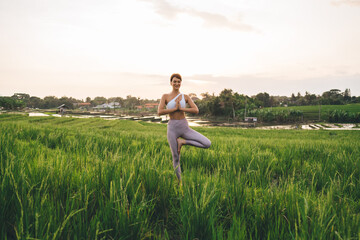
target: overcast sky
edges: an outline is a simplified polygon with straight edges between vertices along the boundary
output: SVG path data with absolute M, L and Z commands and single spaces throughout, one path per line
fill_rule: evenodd
M 41 97 L 52 95 L 59 97 L 70 96 L 81 99 L 98 96 L 110 97 L 131 95 L 143 98 L 158 99 L 164 92 L 170 92 L 169 77 L 175 71 L 183 75 L 182 92 L 199 94 L 205 92 L 217 94 L 226 87 L 242 94 L 253 95 L 263 91 L 273 95 L 289 95 L 299 92 L 303 94 L 307 91 L 317 94 L 335 88 L 343 90 L 350 87 L 352 95 L 360 96 L 360 0 L 181 0 L 30 0 L 0 0 L 0 96 L 9 96 L 19 92 Z

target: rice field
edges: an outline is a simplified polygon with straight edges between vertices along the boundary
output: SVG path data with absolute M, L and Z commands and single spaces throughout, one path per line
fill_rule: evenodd
M 320 105 L 321 111 L 327 112 L 337 110 L 342 110 L 353 113 L 360 112 L 360 103 L 351 103 L 353 104 L 337 105 Z M 319 113 L 319 105 L 310 105 L 308 106 L 291 106 L 284 108 L 286 107 L 273 107 L 268 109 L 271 109 L 277 110 L 290 109 L 299 110 L 305 113 Z M 263 109 L 267 109 L 269 108 L 265 108 Z
M 183 185 L 179 187 L 172 166 L 171 154 L 166 137 L 166 125 L 136 121 L 45 117 L 1 114 L 0 122 L 0 239 L 360 239 L 360 131 L 259 130 L 215 127 L 211 128 L 201 127 L 194 128 L 212 140 L 212 146 L 208 149 L 200 149 L 189 146 L 182 147 L 181 161 Z
M 328 121 L 329 119 L 329 112 L 336 110 L 342 110 L 351 113 L 356 113 L 360 112 L 360 103 L 352 103 L 354 104 L 338 105 L 320 105 L 322 106 L 317 105 L 303 106 L 299 106 L 279 107 L 266 108 L 264 109 L 281 110 L 298 110 L 303 112 L 304 120 L 307 121 L 319 120 L 319 108 L 320 110 L 320 119 L 323 121 Z

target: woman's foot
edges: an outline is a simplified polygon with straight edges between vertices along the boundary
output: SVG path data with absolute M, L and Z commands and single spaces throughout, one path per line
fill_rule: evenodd
M 186 144 L 186 140 L 179 138 L 177 139 L 178 149 L 178 154 L 180 154 L 181 149 L 182 145 Z

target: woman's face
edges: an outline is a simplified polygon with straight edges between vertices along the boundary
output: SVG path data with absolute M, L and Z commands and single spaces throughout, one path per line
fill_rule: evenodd
M 171 87 L 172 85 L 173 89 L 177 89 L 176 90 L 180 89 L 181 85 L 181 81 L 182 82 L 179 78 L 175 77 L 174 77 L 171 82 Z

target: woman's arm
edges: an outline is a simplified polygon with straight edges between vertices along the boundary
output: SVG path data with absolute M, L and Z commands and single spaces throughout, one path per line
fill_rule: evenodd
M 162 115 L 168 114 L 174 112 L 178 110 L 178 108 L 169 109 L 165 109 L 165 98 L 166 98 L 165 94 L 161 97 L 160 103 L 158 107 L 158 111 L 157 112 L 159 116 Z
M 190 108 L 180 108 L 180 111 L 196 114 L 200 113 L 199 112 L 198 108 L 191 98 L 187 95 L 183 95 L 185 96 L 185 101 L 189 104 Z

